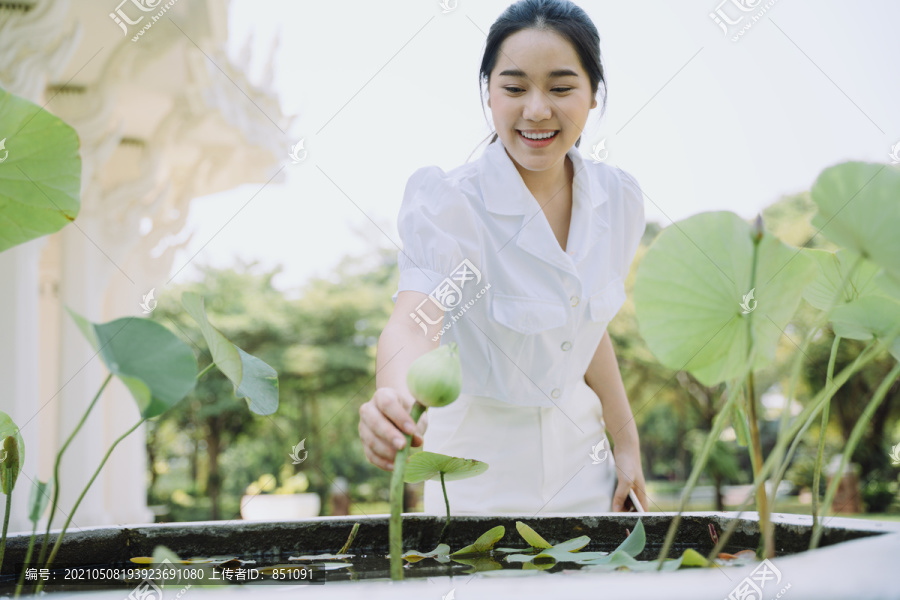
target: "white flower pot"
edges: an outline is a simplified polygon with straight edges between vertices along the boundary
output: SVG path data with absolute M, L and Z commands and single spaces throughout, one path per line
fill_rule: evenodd
M 282 520 L 310 518 L 319 516 L 321 505 L 320 496 L 315 493 L 303 493 L 299 494 L 270 494 L 244 495 L 241 499 L 241 515 L 244 520 Z

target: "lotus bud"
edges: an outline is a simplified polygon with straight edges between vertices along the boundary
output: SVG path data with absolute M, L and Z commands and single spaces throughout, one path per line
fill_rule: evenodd
M 427 353 L 419 357 L 410 365 L 407 375 L 407 385 L 411 393 L 419 403 L 427 407 L 439 407 L 448 405 L 457 399 L 460 393 L 462 384 L 461 369 L 456 343 L 451 342 Z
M 2 442 L 2 448 L 0 448 L 0 457 L 4 458 L 0 464 L 0 489 L 7 495 L 11 493 L 15 485 L 20 469 L 20 459 L 18 443 L 16 437 L 12 436 L 7 436 Z

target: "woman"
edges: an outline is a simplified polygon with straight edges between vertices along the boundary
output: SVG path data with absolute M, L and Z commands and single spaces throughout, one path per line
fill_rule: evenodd
M 408 181 L 398 220 L 403 247 L 398 259 L 400 279 L 393 313 L 378 342 L 376 392 L 361 408 L 359 431 L 368 461 L 390 471 L 397 451 L 405 442 L 400 429 L 413 434 L 412 444 L 430 451 L 488 462 L 490 469 L 477 477 L 447 484 L 454 514 L 606 512 L 624 510 L 631 489 L 642 506 L 647 506 L 637 433 L 606 327 L 625 301 L 624 282 L 645 226 L 642 194 L 635 179 L 617 168 L 583 159 L 576 147 L 600 86 L 605 87 L 597 30 L 586 14 L 570 1 L 523 0 L 509 7 L 490 28 L 480 72 L 480 84 L 486 81 L 495 134 L 480 158 L 446 173 L 434 165 L 417 170 Z M 462 394 L 453 404 L 426 412 L 415 429 L 408 411 L 414 401 L 406 386 L 406 370 L 418 356 L 452 340 L 458 344 L 463 376 Z M 444 503 L 439 481 L 425 483 L 425 513 L 442 514 Z M 614 457 L 608 450 L 607 426 L 615 443 Z

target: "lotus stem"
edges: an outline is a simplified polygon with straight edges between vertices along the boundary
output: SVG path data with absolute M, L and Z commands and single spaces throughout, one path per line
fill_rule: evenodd
M 818 512 L 819 489 L 825 442 L 825 437 L 830 411 L 830 401 L 823 408 L 816 457 L 812 490 L 812 498 L 811 515 L 814 523 L 816 523 Z M 841 340 L 841 336 L 835 336 L 832 346 L 826 374 L 826 386 L 831 384 L 836 357 L 838 348 Z
M 705 440 L 684 489 L 678 512 L 670 524 L 665 541 L 661 550 L 657 570 L 661 569 L 670 549 L 675 537 L 681 517 L 691 493 L 698 480 L 701 473 L 707 462 L 714 443 L 718 438 L 724 428 L 727 421 L 726 416 L 730 414 L 733 405 L 738 396 L 740 385 L 735 385 L 730 387 L 725 404 L 713 420 L 712 427 Z M 752 356 L 747 365 L 747 371 L 752 363 Z M 738 381 L 747 375 L 742 374 Z
M 0 568 L 2 568 L 5 550 L 7 534 L 11 511 L 11 501 L 12 489 L 6 496 L 6 503 L 2 531 L 2 537 L 0 537 Z
M 396 453 L 390 485 L 390 493 L 391 513 L 389 527 L 390 571 L 392 580 L 403 580 L 402 561 L 402 516 L 404 484 L 404 475 L 413 435 L 404 433 L 406 444 Z M 427 408 L 417 401 L 413 404 L 410 414 L 413 422 L 416 423 Z
M 445 523 L 438 540 L 438 544 L 442 543 L 444 539 L 445 534 L 449 526 L 451 518 L 449 501 L 447 496 L 445 482 L 444 472 L 441 470 L 440 475 L 441 485 L 446 507 L 447 514 Z
M 823 517 L 830 509 L 844 470 L 849 461 L 850 457 L 856 448 L 865 430 L 888 391 L 900 374 L 900 363 L 895 363 L 894 367 L 882 381 L 872 398 L 857 421 L 853 429 L 843 452 L 838 470 L 834 476 L 827 490 L 823 506 Z M 823 531 L 823 523 L 814 517 L 812 536 L 809 549 L 811 550 L 816 548 Z
M 19 597 L 24 583 L 25 573 L 32 556 L 35 543 L 37 528 L 37 521 L 35 521 L 24 561 L 17 584 L 14 597 Z
M 50 503 L 51 505 L 49 517 L 37 564 L 43 564 L 49 548 L 49 540 L 51 527 L 58 503 L 59 495 L 59 482 L 60 466 L 63 455 L 74 438 L 84 424 L 103 391 L 110 381 L 113 373 L 109 373 L 105 379 L 80 420 L 58 453 L 56 457 L 54 468 L 53 487 L 53 495 Z
M 67 519 L 60 533 L 57 538 L 48 560 L 44 567 L 49 569 L 58 552 L 67 529 L 76 511 L 84 497 L 112 453 L 119 443 L 144 423 L 146 419 L 141 418 L 136 424 L 116 439 L 108 450 L 86 486 L 81 493 L 69 514 Z M 39 594 L 43 587 L 44 580 L 40 580 L 34 593 Z
M 780 465 L 780 456 L 788 442 L 802 433 L 821 408 L 850 377 L 876 357 L 878 353 L 876 346 L 877 340 L 872 340 L 853 362 L 842 370 L 835 379 L 835 387 L 830 390 L 822 388 L 798 416 L 796 420 L 783 432 L 779 434 L 775 447 L 764 464 L 759 476 L 755 477 L 753 493 L 759 488 L 776 465 Z M 739 523 L 738 517 L 742 514 L 752 498 L 752 493 L 741 506 L 737 516 L 731 522 L 720 537 L 719 541 L 710 553 L 708 559 L 713 560 L 724 546 Z M 900 327 L 895 332 L 900 332 Z

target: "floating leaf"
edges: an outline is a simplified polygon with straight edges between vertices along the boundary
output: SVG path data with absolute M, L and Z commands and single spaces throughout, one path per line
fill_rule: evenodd
M 753 369 L 764 367 L 774 359 L 777 342 L 799 304 L 803 290 L 816 274 L 815 266 L 809 258 L 765 231 L 757 247 L 755 280 L 751 277 L 754 260 L 753 229 L 734 212 L 702 212 L 678 222 L 662 231 L 645 254 L 637 270 L 634 294 L 639 331 L 656 358 L 666 367 L 687 370 L 705 385 L 712 386 L 743 374 L 749 357 L 748 318 L 757 344 Z
M 644 528 L 640 519 L 636 523 L 634 530 L 627 537 L 610 555 L 595 559 L 583 561 L 583 564 L 596 565 L 615 565 L 619 566 L 632 564 L 625 557 L 632 559 L 643 551 L 646 543 L 646 537 Z
M 516 521 L 516 527 L 518 532 L 529 545 L 533 548 L 550 548 L 553 546 L 529 526 L 521 521 Z
M 79 139 L 74 129 L 56 116 L 25 99 L 0 89 L 0 113 L 3 126 L 0 142 L 0 246 L 0 252 L 33 239 L 58 231 L 77 217 L 80 207 L 81 171 L 82 167 L 79 152 Z
M 274 413 L 278 406 L 278 382 L 276 370 L 258 358 L 249 354 L 228 340 L 219 330 L 209 323 L 205 309 L 203 297 L 195 293 L 185 292 L 182 296 L 182 304 L 190 316 L 197 322 L 206 341 L 216 367 L 231 381 L 237 398 L 245 398 L 251 411 L 257 414 L 266 415 Z
M 447 562 L 450 549 L 448 544 L 439 544 L 435 549 L 429 552 L 422 552 L 415 550 L 411 550 L 403 554 L 401 557 L 411 563 L 417 562 L 426 558 L 434 558 L 442 562 Z
M 427 451 L 421 451 L 409 457 L 404 478 L 404 483 L 416 483 L 428 480 L 440 480 L 440 474 L 444 473 L 444 481 L 458 480 L 476 476 L 486 471 L 489 466 L 485 463 L 477 460 L 454 457 Z
M 505 534 L 505 526 L 498 526 L 489 530 L 483 534 L 472 544 L 450 554 L 449 557 L 462 556 L 472 554 L 481 554 L 490 552 L 493 547 Z
M 127 317 L 100 324 L 92 323 L 66 306 L 67 310 L 91 345 L 98 352 L 107 369 L 124 383 L 134 397 L 142 417 L 148 419 L 160 415 L 179 402 L 193 390 L 196 382 L 197 362 L 191 348 L 161 324 L 144 318 Z
M 501 564 L 489 556 L 475 556 L 468 558 L 453 558 L 454 562 L 463 564 L 473 567 L 465 571 L 463 573 L 471 573 L 489 571 L 499 570 L 503 568 Z
M 609 553 L 603 552 L 577 552 L 591 541 L 588 536 L 581 536 L 566 541 L 543 550 L 537 554 L 514 554 L 506 557 L 507 562 L 530 562 L 536 564 L 553 564 L 558 561 L 579 562 L 595 559 L 606 556 Z

